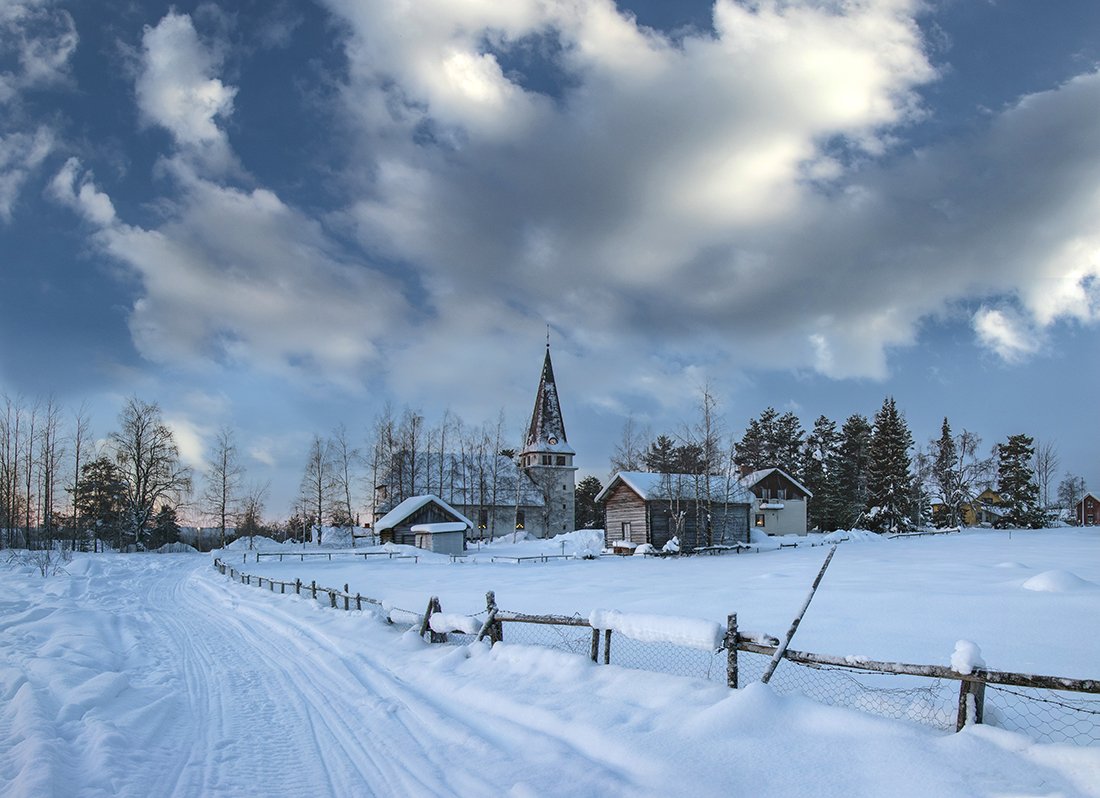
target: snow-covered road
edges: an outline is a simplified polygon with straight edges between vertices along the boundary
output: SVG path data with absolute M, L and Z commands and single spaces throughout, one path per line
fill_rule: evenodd
M 756 795 L 1100 795 L 1100 753 L 1095 749 L 1033 745 L 1017 735 L 986 728 L 949 736 L 844 710 L 821 707 L 798 697 L 780 698 L 760 684 L 732 693 L 720 685 L 592 664 L 583 657 L 518 645 L 431 646 L 367 614 L 329 610 L 315 602 L 230 583 L 201 555 L 78 557 L 63 575 L 44 579 L 28 571 L 5 571 L 0 593 L 0 796 L 547 796 L 724 795 L 750 790 Z

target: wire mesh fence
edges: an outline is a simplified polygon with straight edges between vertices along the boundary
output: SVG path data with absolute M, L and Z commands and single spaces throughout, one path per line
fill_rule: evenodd
M 1040 742 L 1069 743 L 1080 745 L 1100 745 L 1100 696 L 1037 688 L 1020 688 L 990 684 L 986 686 L 984 723 L 1023 733 Z
M 901 665 L 896 663 L 845 664 L 842 658 L 789 651 L 772 676 L 770 684 L 778 694 L 798 694 L 827 705 L 849 708 L 946 731 L 955 731 L 960 717 L 960 675 L 941 667 Z M 502 612 L 499 616 L 489 594 L 495 625 L 488 637 L 505 643 L 545 647 L 628 668 L 726 683 L 731 676 L 727 649 L 709 651 L 669 642 L 646 642 L 606 630 L 594 630 L 584 616 L 538 616 Z M 983 671 L 962 684 L 985 680 L 977 712 L 980 722 L 1024 734 L 1039 742 L 1100 745 L 1100 694 L 1094 681 L 1060 679 Z M 389 623 L 424 629 L 439 603 L 433 596 L 426 613 L 390 607 L 375 599 L 319 585 L 278 581 L 241 573 L 219 560 L 214 565 L 231 579 L 276 592 L 294 592 L 320 600 L 334 608 L 361 609 L 364 602 L 381 606 Z M 733 636 L 738 640 L 736 683 L 741 686 L 760 680 L 770 660 L 769 648 L 756 644 L 741 648 L 747 638 Z M 431 640 L 460 646 L 475 641 L 478 634 L 450 631 L 431 635 Z M 480 628 L 490 617 L 489 608 L 471 617 Z M 1076 690 L 1049 689 L 1035 684 L 1061 686 L 1076 682 Z M 789 658 L 830 660 L 826 662 L 795 661 Z
M 939 730 L 954 731 L 956 724 L 959 686 L 956 681 L 900 674 L 878 673 L 832 666 L 810 665 L 784 660 L 779 665 L 769 683 L 778 694 L 800 694 L 824 704 L 855 709 L 894 719 L 914 722 Z M 744 651 L 738 651 L 739 684 L 743 685 L 760 680 L 770 658 L 765 655 Z

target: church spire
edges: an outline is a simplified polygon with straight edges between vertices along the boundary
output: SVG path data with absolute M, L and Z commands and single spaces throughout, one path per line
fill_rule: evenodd
M 574 455 L 574 451 L 568 444 L 551 361 L 548 332 L 547 347 L 538 391 L 523 450 L 524 453 L 549 452 Z

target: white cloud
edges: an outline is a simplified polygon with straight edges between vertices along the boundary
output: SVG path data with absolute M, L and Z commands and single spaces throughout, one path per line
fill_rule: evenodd
M 52 182 L 51 194 L 99 227 L 93 238 L 98 246 L 140 278 L 143 292 L 131 312 L 130 327 L 135 345 L 146 358 L 156 362 L 198 366 L 213 363 L 306 379 L 316 375 L 330 383 L 359 387 L 364 367 L 377 358 L 377 341 L 400 330 L 409 310 L 393 283 L 366 264 L 344 259 L 318 223 L 300 214 L 266 189 L 246 191 L 221 186 L 195 175 L 184 162 L 167 162 L 180 188 L 179 200 L 165 208 L 168 217 L 160 227 L 151 229 L 125 224 L 116 217 L 109 197 L 98 189 L 76 159 L 70 160 Z
M 690 359 L 704 337 L 716 341 L 716 367 L 813 368 L 835 378 L 888 376 L 890 350 L 917 342 L 922 321 L 964 301 L 1016 296 L 1024 326 L 1038 334 L 1060 319 L 1097 320 L 1100 204 L 1100 74 L 1089 74 L 1008 107 L 967 138 L 904 155 L 897 144 L 925 113 L 916 90 L 936 78 L 915 20 L 924 5 L 908 0 L 827 4 L 811 2 L 716 3 L 714 31 L 671 39 L 639 26 L 608 2 L 425 3 L 380 6 L 329 0 L 350 27 L 347 105 L 361 126 L 356 155 L 366 166 L 348 179 L 357 198 L 348 213 L 366 247 L 414 265 L 434 304 L 496 295 L 500 317 L 553 318 L 577 340 L 597 341 L 601 363 L 615 358 L 623 340 L 664 351 L 672 362 Z M 553 41 L 544 68 L 561 73 L 560 97 L 543 96 L 526 86 L 522 76 L 498 68 L 502 58 L 535 39 Z M 468 68 L 456 82 L 456 53 Z
M 227 137 L 217 122 L 231 115 L 237 88 L 225 84 L 213 75 L 220 64 L 215 52 L 201 43 L 190 16 L 170 12 L 154 27 L 146 27 L 143 38 L 142 68 L 136 84 L 136 95 L 139 109 L 147 122 L 163 127 L 170 132 L 179 146 L 204 158 L 209 165 L 225 168 L 231 159 Z
M 69 81 L 70 60 L 78 45 L 79 39 L 72 17 L 67 10 L 55 8 L 49 0 L 31 1 L 6 0 L 0 7 L 0 58 L 11 59 L 19 66 L 9 71 L 0 72 L 0 104 L 14 102 L 25 89 Z
M 54 134 L 47 127 L 40 127 L 32 133 L 15 132 L 7 135 L 0 134 L 0 219 L 9 223 L 21 189 L 29 174 L 39 166 L 55 146 Z
M 1041 343 L 1036 334 L 1018 314 L 1006 309 L 982 307 L 974 315 L 972 323 L 980 342 L 1009 363 L 1019 362 L 1039 351 Z

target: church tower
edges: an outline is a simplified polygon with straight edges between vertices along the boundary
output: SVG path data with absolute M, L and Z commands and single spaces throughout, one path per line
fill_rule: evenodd
M 568 443 L 554 376 L 548 342 L 538 391 L 524 446 L 520 454 L 520 466 L 528 476 L 540 489 L 544 500 L 541 536 L 550 537 L 575 529 L 575 467 L 572 462 L 576 452 Z

